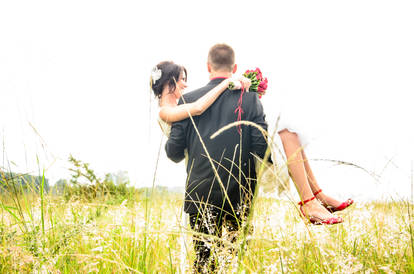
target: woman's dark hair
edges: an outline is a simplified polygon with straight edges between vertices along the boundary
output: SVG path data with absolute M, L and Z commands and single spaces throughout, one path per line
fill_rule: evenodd
M 151 74 L 150 85 L 154 93 L 157 98 L 161 98 L 162 92 L 165 86 L 168 85 L 169 89 L 171 93 L 175 91 L 176 85 L 179 80 L 181 73 L 185 73 L 185 80 L 187 80 L 187 73 L 186 69 L 182 66 L 178 65 L 171 61 L 164 61 L 156 65 L 155 69 L 154 67 L 154 71 L 161 70 L 161 75 L 159 79 L 155 80 Z

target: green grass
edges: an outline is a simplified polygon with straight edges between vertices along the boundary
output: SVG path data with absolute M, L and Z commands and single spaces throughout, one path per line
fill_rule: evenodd
M 191 268 L 191 262 L 194 257 L 191 240 L 191 232 L 186 226 L 180 234 L 181 218 L 182 196 L 178 194 L 165 194 L 155 193 L 149 198 L 139 198 L 118 204 L 110 204 L 103 202 L 92 203 L 73 200 L 68 202 L 61 196 L 44 195 L 40 194 L 21 194 L 13 199 L 1 195 L 2 206 L 0 210 L 0 273 L 14 273 L 44 271 L 51 273 L 84 273 L 88 272 L 111 273 L 180 273 L 181 253 L 186 257 L 187 273 Z M 338 214 L 346 220 L 343 224 L 331 226 L 317 226 L 307 225 L 299 216 L 296 207 L 289 201 L 258 197 L 252 222 L 254 229 L 238 266 L 236 255 L 233 264 L 227 265 L 226 273 L 237 269 L 249 273 L 289 273 L 293 272 L 310 273 L 320 272 L 329 273 L 340 273 L 369 272 L 382 273 L 397 272 L 414 272 L 413 233 L 412 203 L 403 202 L 376 202 L 364 203 L 358 202 L 344 212 Z M 181 239 L 183 235 L 186 239 L 187 250 L 182 249 Z M 14 206 L 15 199 L 21 201 L 20 210 Z M 235 247 L 242 244 L 241 240 Z M 226 241 L 223 246 L 229 245 Z M 151 212 L 149 219 L 147 213 Z
M 73 175 L 71 179 L 74 183 L 60 195 L 47 194 L 44 190 L 44 174 L 39 191 L 20 191 L 3 179 L 7 191 L 0 195 L 0 273 L 172 273 L 191 272 L 192 262 L 195 256 L 192 246 L 192 231 L 182 221 L 183 195 L 157 191 L 154 187 L 143 192 L 127 188 L 126 184 L 116 185 L 109 180 L 97 178 L 89 165 L 71 157 Z M 374 202 L 363 203 L 357 200 L 355 204 L 343 212 L 337 214 L 344 218 L 344 223 L 331 226 L 311 226 L 301 218 L 296 203 L 283 199 L 270 198 L 258 195 L 255 199 L 246 231 L 253 227 L 253 234 L 243 234 L 235 244 L 223 239 L 214 239 L 221 245 L 211 247 L 217 255 L 221 273 L 414 273 L 414 236 L 413 203 L 406 201 Z M 91 184 L 83 185 L 76 183 L 80 177 L 87 179 Z M 275 176 L 282 186 L 284 178 Z M 226 250 L 235 250 L 239 253 L 227 254 Z M 259 171 L 259 182 L 262 175 Z M 276 176 L 279 171 L 275 169 Z

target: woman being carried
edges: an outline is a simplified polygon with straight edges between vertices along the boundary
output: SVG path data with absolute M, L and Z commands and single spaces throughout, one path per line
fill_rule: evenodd
M 213 104 L 218 97 L 228 88 L 230 83 L 236 89 L 244 88 L 248 90 L 251 83 L 250 80 L 242 76 L 225 79 L 217 86 L 196 101 L 191 103 L 177 104 L 177 100 L 181 97 L 183 91 L 187 86 L 187 72 L 185 68 L 169 61 L 165 61 L 158 64 L 152 71 L 150 84 L 152 90 L 159 101 L 159 123 L 164 133 L 168 136 L 172 122 L 176 122 L 187 118 L 191 116 L 196 116 L 200 115 Z M 350 199 L 342 203 L 322 192 L 313 174 L 299 137 L 295 132 L 287 128 L 283 128 L 278 131 L 288 162 L 289 175 L 297 187 L 298 193 L 301 198 L 300 207 L 301 213 L 313 224 L 335 224 L 343 222 L 343 219 L 332 214 L 332 212 L 343 210 L 352 204 L 354 200 Z

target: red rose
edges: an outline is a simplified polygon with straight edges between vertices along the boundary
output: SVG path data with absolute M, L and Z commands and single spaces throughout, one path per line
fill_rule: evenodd
M 268 82 L 267 78 L 264 78 L 263 80 L 262 78 L 258 86 L 257 91 L 258 92 L 264 94 L 265 91 L 267 90 Z
M 262 76 L 262 73 L 260 69 L 258 68 L 257 67 L 255 71 L 260 78 L 264 78 Z

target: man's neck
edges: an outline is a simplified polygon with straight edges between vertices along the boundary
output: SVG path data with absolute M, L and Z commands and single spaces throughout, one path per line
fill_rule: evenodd
M 233 75 L 232 74 L 231 72 L 211 72 L 210 75 L 210 80 L 214 79 L 215 78 L 229 78 Z

